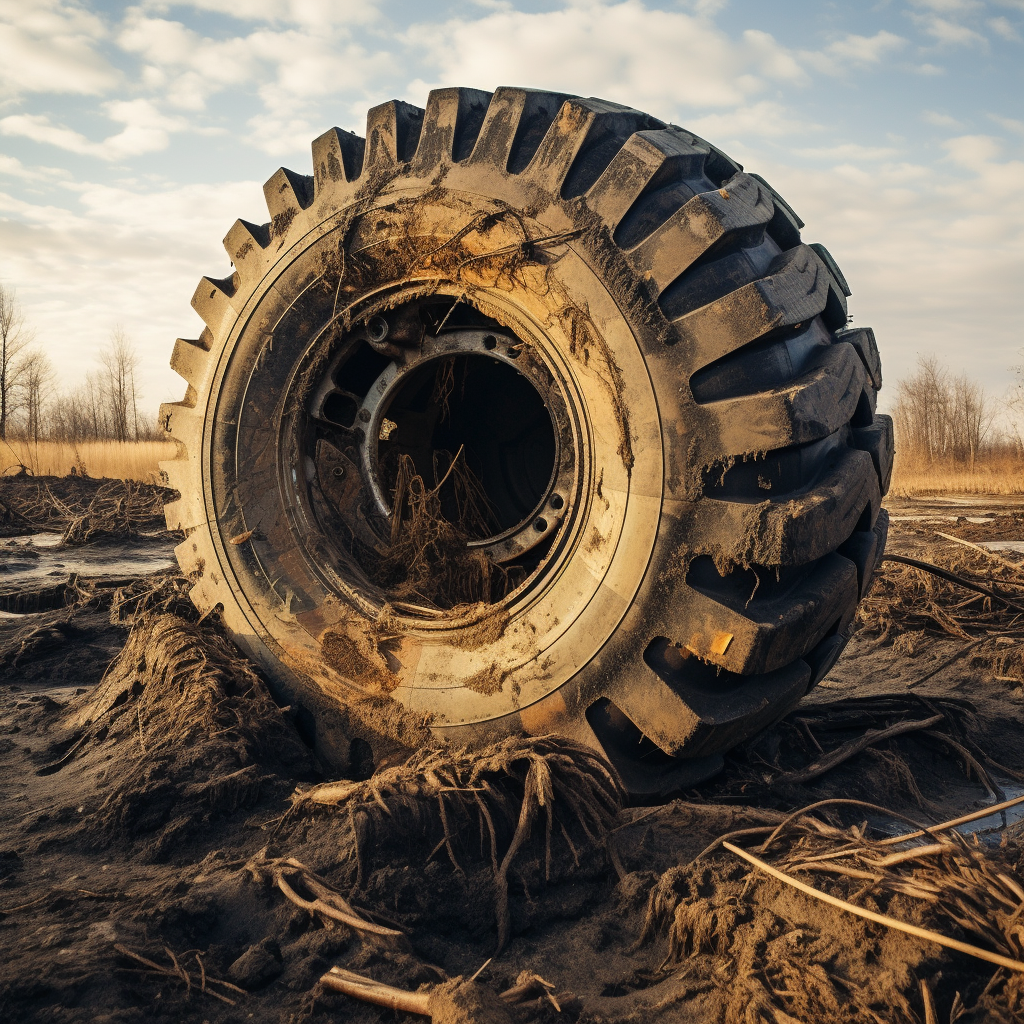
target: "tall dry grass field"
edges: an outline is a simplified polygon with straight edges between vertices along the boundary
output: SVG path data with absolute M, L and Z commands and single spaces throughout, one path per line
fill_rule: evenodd
M 1009 453 L 989 453 L 978 457 L 973 468 L 968 465 L 949 461 L 930 462 L 923 458 L 914 458 L 913 454 L 901 453 L 898 442 L 890 493 L 898 497 L 932 494 L 1024 494 L 1024 461 Z
M 118 478 L 154 483 L 160 480 L 159 462 L 175 458 L 176 447 L 173 442 L 149 441 L 130 442 L 100 441 L 83 442 L 76 445 L 52 441 L 30 442 L 11 439 L 0 443 L 0 470 L 4 474 L 19 472 L 19 464 L 24 464 L 34 475 L 67 476 L 74 466 L 77 471 L 84 467 L 90 477 Z

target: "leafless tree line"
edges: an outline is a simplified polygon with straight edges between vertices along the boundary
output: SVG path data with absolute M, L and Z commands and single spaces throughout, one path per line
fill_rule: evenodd
M 998 403 L 964 373 L 955 376 L 933 356 L 919 357 L 915 372 L 897 382 L 894 423 L 898 447 L 905 458 L 920 466 L 956 465 L 973 469 L 978 459 L 993 449 L 1006 447 L 1006 436 L 995 427 L 1001 411 Z
M 15 290 L 0 283 L 0 440 L 15 437 L 32 441 L 51 440 L 73 443 L 90 440 L 134 441 L 156 437 L 159 430 L 153 418 L 140 413 L 140 393 L 136 382 L 139 360 L 129 337 L 121 326 L 115 327 L 107 346 L 101 351 L 96 369 L 86 374 L 84 381 L 75 389 L 59 391 L 56 384 L 57 374 L 47 354 L 34 343 L 33 331 L 27 326 Z

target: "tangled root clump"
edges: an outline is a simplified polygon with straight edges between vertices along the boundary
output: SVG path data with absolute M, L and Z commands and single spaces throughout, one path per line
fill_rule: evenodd
M 480 851 L 488 854 L 495 888 L 499 949 L 509 936 L 508 879 L 510 868 L 529 843 L 537 817 L 544 818 L 543 858 L 545 878 L 551 876 L 553 836 L 556 826 L 575 863 L 579 864 L 579 844 L 599 845 L 623 805 L 624 790 L 613 768 L 592 749 L 559 736 L 511 737 L 477 750 L 436 747 L 421 749 L 402 764 L 384 769 L 363 782 L 329 783 L 296 794 L 289 817 L 327 810 L 346 815 L 351 829 L 351 869 L 360 884 L 370 859 L 397 841 L 418 840 L 437 851 L 444 847 L 455 871 L 464 872 L 460 858 L 472 857 L 472 845 L 462 836 L 469 826 L 476 825 Z
M 86 480 L 73 487 L 65 480 L 36 483 L 5 495 L 0 514 L 0 522 L 10 519 L 24 529 L 62 532 L 62 546 L 76 546 L 99 541 L 133 538 L 145 531 L 164 531 L 164 504 L 174 492 L 160 486 L 129 480 L 112 479 L 98 484 Z
M 393 498 L 390 533 L 370 557 L 372 580 L 390 600 L 410 601 L 445 610 L 461 605 L 492 601 L 496 590 L 500 591 L 507 574 L 483 553 L 468 546 L 470 542 L 487 536 L 495 529 L 484 488 L 459 454 L 437 452 L 434 459 L 434 485 L 429 488 L 408 455 L 400 455 L 385 467 Z

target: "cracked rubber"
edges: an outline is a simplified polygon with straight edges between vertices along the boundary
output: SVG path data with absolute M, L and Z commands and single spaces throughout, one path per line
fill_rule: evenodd
M 423 110 L 394 100 L 369 111 L 365 139 L 334 128 L 313 142 L 313 175 L 281 169 L 266 183 L 267 225 L 235 221 L 224 242 L 235 271 L 224 279 L 202 278 L 192 303 L 207 326 L 198 340 L 178 340 L 170 364 L 189 384 L 183 401 L 163 406 L 160 416 L 180 451 L 164 468 L 180 499 L 166 506 L 168 527 L 186 531 L 177 555 L 201 612 L 218 611 L 227 630 L 261 665 L 325 759 L 344 772 L 408 749 L 432 733 L 469 745 L 516 732 L 567 734 L 608 754 L 637 800 L 665 796 L 718 770 L 723 752 L 783 716 L 834 665 L 883 551 L 893 444 L 891 420 L 874 412 L 882 373 L 872 330 L 848 327 L 846 279 L 824 246 L 800 242 L 800 219 L 769 185 L 690 132 L 611 102 L 503 87 L 492 94 L 464 89 L 435 90 Z M 546 562 L 525 596 L 426 618 L 373 598 L 352 579 L 317 564 L 332 561 L 328 541 L 297 532 L 306 490 L 284 478 L 299 370 L 373 313 L 422 295 L 464 303 L 517 336 L 553 369 L 574 418 L 575 484 Z

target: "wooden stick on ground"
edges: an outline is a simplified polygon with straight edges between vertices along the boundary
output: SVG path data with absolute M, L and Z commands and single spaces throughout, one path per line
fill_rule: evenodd
M 936 932 L 900 921 L 894 918 L 862 908 L 839 898 L 820 891 L 786 874 L 746 851 L 726 841 L 723 846 L 738 856 L 780 881 L 817 899 L 871 921 L 937 944 L 944 947 L 956 950 L 1019 973 L 1024 973 L 1024 963 L 991 951 L 953 939 Z
M 333 967 L 319 979 L 325 987 L 357 999 L 397 1011 L 410 1013 L 429 1017 L 431 1013 L 429 1006 L 430 992 L 411 992 L 381 983 L 338 967 Z
M 1024 568 L 1024 564 L 1014 562 L 980 545 L 942 532 L 936 531 L 936 536 L 961 545 L 979 552 L 993 560 L 998 562 L 1012 569 L 1016 572 L 1021 572 Z

